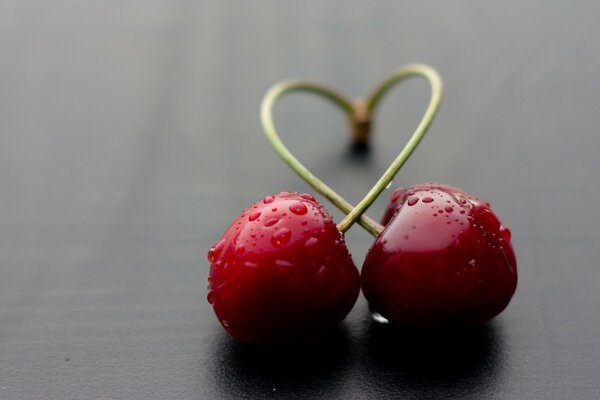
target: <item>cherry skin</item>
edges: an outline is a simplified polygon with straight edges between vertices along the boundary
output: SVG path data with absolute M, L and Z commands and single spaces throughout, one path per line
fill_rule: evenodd
M 489 204 L 459 189 L 447 185 L 427 183 L 395 191 L 381 222 L 386 226 L 367 254 L 361 273 L 362 289 L 372 311 L 378 313 L 391 322 L 408 325 L 427 327 L 442 327 L 463 326 L 481 323 L 495 317 L 507 306 L 516 289 L 517 279 L 516 259 L 510 240 L 510 232 L 492 211 Z
M 268 196 L 248 208 L 235 220 L 208 254 L 210 268 L 208 300 L 224 328 L 239 341 L 258 344 L 264 344 L 301 341 L 313 338 L 336 326 L 348 313 L 356 301 L 360 288 L 359 273 L 347 249 L 344 239 L 327 210 L 312 195 L 283 192 L 275 196 Z

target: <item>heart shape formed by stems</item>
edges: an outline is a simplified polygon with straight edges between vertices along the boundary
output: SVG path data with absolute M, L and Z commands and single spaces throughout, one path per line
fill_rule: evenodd
M 376 238 L 383 229 L 381 225 L 364 214 L 365 212 L 380 194 L 390 183 L 396 174 L 408 159 L 426 133 L 438 110 L 442 99 L 443 91 L 442 81 L 438 73 L 430 66 L 423 64 L 410 64 L 396 70 L 386 79 L 363 101 L 352 102 L 342 95 L 322 85 L 303 81 L 286 81 L 275 85 L 266 93 L 261 105 L 261 121 L 265 135 L 280 157 L 303 179 L 312 187 L 347 215 L 336 227 L 344 234 L 356 221 Z M 354 207 L 341 196 L 309 171 L 284 145 L 276 131 L 272 115 L 272 110 L 277 100 L 286 93 L 302 91 L 317 94 L 329 100 L 339 107 L 349 116 L 353 129 L 355 140 L 366 141 L 369 131 L 372 114 L 383 97 L 394 86 L 408 77 L 420 76 L 427 79 L 431 87 L 430 101 L 424 114 L 416 129 L 402 150 L 381 177 L 360 202 Z

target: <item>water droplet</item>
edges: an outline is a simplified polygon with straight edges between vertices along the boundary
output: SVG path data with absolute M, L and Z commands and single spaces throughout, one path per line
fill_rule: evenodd
M 454 211 L 453 207 L 451 206 L 447 206 L 444 208 L 446 212 L 451 213 Z
M 305 204 L 299 201 L 295 202 L 289 206 L 290 211 L 295 214 L 298 215 L 305 215 L 308 211 L 308 210 Z
M 208 260 L 211 264 L 214 263 L 221 253 L 222 250 L 224 245 L 224 240 L 220 240 L 219 242 L 210 249 L 207 256 Z
M 272 212 L 276 212 L 277 211 L 277 207 L 273 207 L 271 210 Z
M 245 249 L 244 245 L 241 244 L 236 247 L 235 252 L 236 255 L 240 255 L 244 254 L 245 250 Z
M 411 227 L 413 230 L 417 228 L 415 225 L 411 225 L 413 226 Z
M 272 217 L 265 220 L 264 225 L 268 227 L 273 225 L 277 223 L 279 221 L 279 217 Z
M 461 209 L 460 212 L 460 214 L 465 214 L 465 210 L 463 209 Z
M 276 259 L 274 263 L 275 263 L 275 265 L 282 267 L 290 267 L 294 264 L 286 260 L 280 259 Z
M 511 239 L 511 231 L 506 227 L 502 225 L 500 225 L 499 231 L 500 231 L 502 238 L 503 238 L 508 241 L 509 240 Z
M 433 202 L 433 198 L 429 197 L 425 197 L 421 200 L 425 203 L 429 203 Z
M 380 314 L 376 312 L 372 313 L 372 318 L 375 322 L 383 324 L 388 324 L 389 322 L 389 320 Z
M 300 197 L 306 200 L 312 201 L 315 202 L 316 200 L 313 196 L 307 193 L 304 193 L 300 195 Z
M 250 261 L 246 261 L 244 264 L 245 267 L 252 268 L 257 268 L 258 266 L 258 264 Z
M 211 247 L 208 253 L 208 255 L 207 257 L 209 262 L 212 263 L 216 260 L 217 254 L 216 254 L 217 252 L 215 248 L 216 247 Z
M 407 201 L 407 204 L 410 206 L 412 206 L 416 204 L 419 200 L 419 198 L 417 197 L 409 197 Z
M 214 295 L 213 291 L 209 291 L 207 295 L 207 299 L 208 303 L 212 305 L 213 303 L 214 305 Z
M 476 263 L 475 259 L 472 259 L 468 262 L 469 266 L 473 267 L 477 264 Z
M 325 265 L 321 265 L 318 270 L 317 273 L 320 274 L 324 273 L 326 269 Z
M 266 204 L 268 204 L 274 201 L 274 197 L 270 195 L 266 196 L 263 200 L 263 203 Z
M 435 217 L 439 214 L 435 213 L 434 212 L 433 217 Z
M 308 222 L 309 221 L 304 220 L 302 222 L 301 220 L 301 225 L 306 226 Z
M 314 237 L 311 237 L 305 242 L 304 247 L 311 247 L 317 244 L 318 244 L 318 239 Z
M 271 239 L 272 244 L 276 246 L 280 246 L 285 244 L 289 241 L 291 236 L 291 232 L 288 228 L 284 227 L 282 227 L 275 232 Z
M 260 211 L 256 211 L 252 213 L 248 216 L 249 221 L 254 221 L 260 217 L 261 213 Z
M 406 233 L 403 237 L 403 239 L 407 240 L 408 238 L 409 240 L 409 235 L 407 234 Z
M 222 325 L 226 328 L 230 327 L 229 326 L 229 323 L 225 320 L 222 320 Z

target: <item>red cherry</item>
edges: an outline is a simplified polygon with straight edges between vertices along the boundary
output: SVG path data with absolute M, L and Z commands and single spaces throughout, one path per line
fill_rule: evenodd
M 212 305 L 217 317 L 225 329 L 239 341 L 253 343 L 267 343 L 297 341 L 312 338 L 337 325 L 348 313 L 356 301 L 360 287 L 359 273 L 350 256 L 343 237 L 325 208 L 311 195 L 284 192 L 275 196 L 268 196 L 248 208 L 234 221 L 214 247 L 208 253 L 210 267 L 208 300 Z
M 382 220 L 382 224 L 387 225 L 367 254 L 362 270 L 362 288 L 372 310 L 390 321 L 414 326 L 461 326 L 484 322 L 499 314 L 508 304 L 516 289 L 517 279 L 516 259 L 510 240 L 510 231 L 503 225 L 492 211 L 489 204 L 459 189 L 447 185 L 429 183 L 396 190 Z

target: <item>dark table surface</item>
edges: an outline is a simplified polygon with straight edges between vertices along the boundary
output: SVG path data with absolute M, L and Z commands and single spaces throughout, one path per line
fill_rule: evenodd
M 600 399 L 600 276 L 597 253 L 600 242 L 600 201 L 598 113 L 600 101 L 600 4 L 586 1 L 430 2 L 348 2 L 40 1 L 7 0 L 0 3 L 0 399 L 374 399 L 397 398 Z M 395 186 L 435 180 L 456 185 L 489 200 L 511 230 L 519 261 L 520 283 L 511 305 L 496 319 L 481 328 L 457 333 L 425 333 L 391 329 L 372 323 L 362 296 L 339 330 L 316 344 L 274 351 L 238 345 L 223 331 L 206 300 L 207 251 L 241 210 L 264 195 L 284 190 L 311 191 L 276 156 L 262 134 L 258 117 L 260 99 L 270 85 L 289 76 L 325 82 L 355 97 L 364 93 L 397 66 L 416 61 L 429 63 L 439 70 L 447 86 L 443 107 L 427 137 L 396 179 Z M 276 119 L 286 143 L 318 175 L 354 203 L 363 196 L 412 132 L 428 99 L 428 85 L 418 78 L 387 97 L 379 115 L 371 153 L 361 160 L 349 156 L 345 122 L 338 110 L 307 96 L 287 97 L 277 108 Z M 373 239 L 357 225 L 347 233 L 347 243 L 359 267 Z M 368 212 L 372 217 L 380 216 L 390 195 L 388 190 Z

